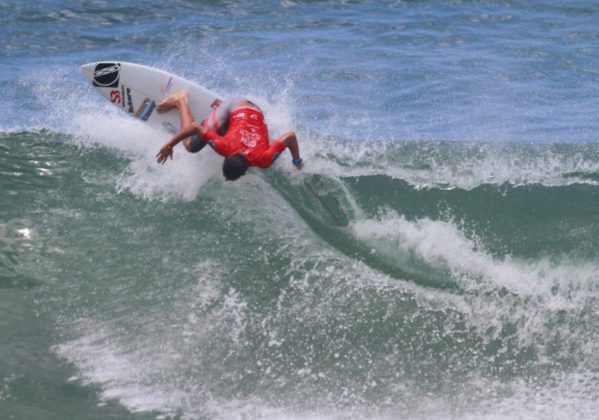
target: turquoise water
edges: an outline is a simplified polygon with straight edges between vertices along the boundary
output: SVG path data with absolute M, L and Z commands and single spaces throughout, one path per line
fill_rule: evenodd
M 599 2 L 537 2 L 189 2 L 57 2 L 0 2 L 0 89 L 4 103 L 0 123 L 0 418 L 263 418 L 267 419 L 426 418 L 594 418 L 597 409 L 599 355 L 599 161 L 597 100 Z M 159 167 L 153 158 L 166 137 L 119 112 L 98 95 L 79 72 L 81 63 L 114 59 L 156 66 L 192 79 L 223 96 L 245 94 L 264 108 L 272 135 L 295 129 L 307 167 L 295 172 L 285 154 L 269 171 L 254 171 L 236 183 L 222 182 L 219 158 L 209 150 L 193 156 L 177 148 L 174 161 Z

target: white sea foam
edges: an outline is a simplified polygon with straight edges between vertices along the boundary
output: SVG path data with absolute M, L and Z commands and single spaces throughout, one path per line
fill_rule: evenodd
M 560 419 L 574 417 L 584 419 L 594 419 L 599 408 L 599 402 L 596 397 L 597 391 L 598 375 L 589 371 L 581 372 L 576 371 L 571 373 L 563 374 L 553 383 L 539 383 L 516 380 L 503 384 L 496 381 L 480 380 L 477 385 L 478 391 L 487 397 L 470 407 L 465 407 L 460 417 L 467 419 L 483 419 L 496 420 L 508 418 L 539 419 Z
M 97 321 L 87 320 L 79 320 L 77 324 L 82 330 L 82 337 L 78 339 L 55 346 L 54 350 L 60 356 L 66 358 L 77 366 L 80 372 L 79 379 L 85 384 L 93 384 L 100 385 L 103 389 L 101 396 L 102 401 L 116 398 L 132 412 L 149 411 L 157 411 L 169 413 L 175 413 L 180 406 L 185 397 L 185 393 L 175 387 L 170 387 L 156 380 L 160 377 L 165 364 L 170 364 L 169 354 L 163 351 L 153 354 L 154 364 L 144 363 L 140 355 L 140 349 L 131 348 L 117 343 L 114 336 L 110 325 L 100 325 Z
M 576 322 L 579 312 L 599 297 L 599 270 L 594 262 L 572 261 L 568 256 L 556 261 L 544 258 L 529 260 L 492 256 L 478 242 L 476 238 L 468 238 L 452 221 L 434 221 L 426 218 L 411 221 L 402 216 L 389 214 L 380 220 L 371 219 L 354 222 L 351 226 L 354 235 L 390 261 L 394 261 L 408 271 L 420 261 L 426 266 L 449 274 L 457 286 L 465 292 L 463 297 L 469 309 L 464 314 L 469 323 L 484 335 L 491 333 L 489 339 L 498 337 L 506 322 L 518 324 L 517 334 L 521 345 L 535 345 L 542 355 L 546 351 L 543 344 L 564 333 L 585 355 L 590 356 L 599 350 L 594 342 L 587 343 L 587 334 L 593 334 L 587 323 Z M 571 322 L 566 329 L 550 326 L 552 320 L 563 316 Z M 563 352 L 569 352 L 565 345 Z
M 578 145 L 568 145 L 561 147 L 544 144 L 532 145 L 513 143 L 500 144 L 447 142 L 401 143 L 365 141 L 340 141 L 308 133 L 301 143 L 308 155 L 306 171 L 341 177 L 350 177 L 381 175 L 403 180 L 417 188 L 453 188 L 472 189 L 484 184 L 499 185 L 507 183 L 515 186 L 537 184 L 548 186 L 557 186 L 579 184 L 598 185 L 599 181 L 596 176 L 599 172 L 598 150 L 592 146 Z
M 143 198 L 150 199 L 156 198 L 161 199 L 175 198 L 187 200 L 193 200 L 198 194 L 201 187 L 220 172 L 220 158 L 208 147 L 200 153 L 190 155 L 181 144 L 174 149 L 173 159 L 162 165 L 157 163 L 155 155 L 168 138 L 168 136 L 114 110 L 106 109 L 104 113 L 80 113 L 75 116 L 69 129 L 79 145 L 85 147 L 106 147 L 114 150 L 130 161 L 127 170 L 120 175 L 116 183 L 119 191 L 128 191 Z
M 570 264 L 567 260 L 556 263 L 546 259 L 530 261 L 513 259 L 508 256 L 500 258 L 489 255 L 476 238 L 468 238 L 453 221 L 437 221 L 426 218 L 411 221 L 400 215 L 390 214 L 381 220 L 369 219 L 353 222 L 351 228 L 357 238 L 368 243 L 375 249 L 391 258 L 404 259 L 409 255 L 417 256 L 430 266 L 440 269 L 448 269 L 459 286 L 468 290 L 478 289 L 482 287 L 502 288 L 521 296 L 544 296 L 559 307 L 561 303 L 551 300 L 554 296 L 553 292 L 556 285 L 568 288 L 574 287 L 583 290 L 586 295 L 594 292 L 594 285 L 599 276 L 596 265 L 591 262 Z

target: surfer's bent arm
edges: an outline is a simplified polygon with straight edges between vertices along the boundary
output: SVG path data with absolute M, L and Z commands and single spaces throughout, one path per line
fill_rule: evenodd
M 285 134 L 275 141 L 281 141 L 285 147 L 289 149 L 292 155 L 292 162 L 297 169 L 301 169 L 303 166 L 303 161 L 300 156 L 299 146 L 295 132 L 292 131 Z
M 165 143 L 156 156 L 158 163 L 165 163 L 169 156 L 172 160 L 173 151 L 173 147 L 177 145 L 180 141 L 193 135 L 198 135 L 201 139 L 208 130 L 201 124 L 195 122 L 185 127 L 172 137 L 172 139 Z

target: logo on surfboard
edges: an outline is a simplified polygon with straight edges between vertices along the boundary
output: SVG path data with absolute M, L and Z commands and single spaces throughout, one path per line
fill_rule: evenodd
M 111 102 L 112 102 L 116 104 L 121 104 L 121 95 L 119 90 L 113 90 L 110 92 L 110 96 Z
M 113 88 L 118 87 L 119 82 L 120 66 L 118 63 L 98 63 L 95 68 L 94 72 L 93 85 L 99 87 L 108 87 Z
M 172 86 L 172 81 L 173 77 L 170 77 L 167 82 L 167 83 L 161 86 L 160 90 L 163 95 L 166 95 L 170 90 Z

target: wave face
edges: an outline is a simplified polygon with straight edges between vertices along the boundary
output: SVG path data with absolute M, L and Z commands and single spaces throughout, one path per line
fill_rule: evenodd
M 412 418 L 595 418 L 599 408 L 599 314 L 599 160 L 597 104 L 597 4 L 546 0 L 528 3 L 508 1 L 214 2 L 208 1 L 28 2 L 0 1 L 0 98 L 0 361 L 0 418 L 381 419 Z M 307 167 L 295 172 L 286 153 L 269 171 L 253 170 L 238 183 L 222 182 L 221 159 L 208 149 L 192 156 L 177 147 L 173 161 L 157 166 L 154 156 L 166 138 L 111 106 L 86 83 L 78 66 L 96 60 L 122 60 L 156 66 L 195 81 L 224 96 L 245 95 L 264 109 L 272 137 L 295 129 Z
M 101 401 L 117 400 L 131 412 L 152 412 L 189 417 L 360 417 L 433 416 L 450 412 L 460 417 L 523 416 L 575 411 L 588 416 L 596 409 L 598 334 L 597 208 L 599 204 L 595 175 L 597 147 L 589 145 L 500 146 L 433 143 L 378 146 L 402 157 L 387 173 L 403 171 L 402 177 L 381 174 L 377 157 L 337 154 L 338 169 L 320 173 L 307 166 L 305 173 L 291 173 L 284 163 L 268 172 L 254 172 L 238 183 L 224 183 L 218 176 L 218 157 L 177 154 L 174 164 L 157 167 L 152 162 L 152 153 L 84 145 L 70 135 L 43 131 L 1 134 L 4 204 L 2 288 L 31 290 L 42 316 L 52 319 L 59 338 L 51 351 L 76 366 L 72 381 L 99 387 Z M 493 161 L 498 173 L 510 173 L 500 162 L 527 161 L 527 169 L 512 182 L 498 175 L 494 184 L 484 170 L 476 173 L 477 162 Z M 444 161 L 447 175 L 442 185 L 433 182 L 435 170 L 417 156 L 455 156 Z

